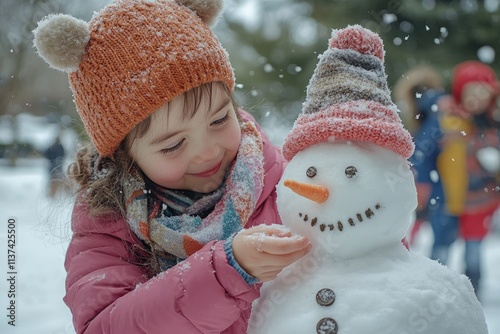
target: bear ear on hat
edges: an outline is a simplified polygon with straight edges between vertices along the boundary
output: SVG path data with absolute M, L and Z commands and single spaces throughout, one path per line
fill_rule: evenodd
M 34 45 L 37 49 L 37 53 L 52 67 L 58 70 L 70 73 L 76 71 L 85 53 L 85 49 L 90 39 L 90 30 L 86 22 L 65 14 L 50 15 L 38 22 L 37 28 L 33 30 L 34 38 Z
M 187 7 L 193 11 L 209 26 L 213 25 L 215 23 L 223 9 L 223 0 L 176 0 L 177 3 Z

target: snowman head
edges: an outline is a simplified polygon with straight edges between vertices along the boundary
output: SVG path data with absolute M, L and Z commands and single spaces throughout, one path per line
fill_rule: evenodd
M 278 187 L 278 208 L 284 225 L 294 232 L 309 238 L 317 252 L 335 257 L 348 258 L 357 256 L 391 244 L 401 242 L 408 228 L 411 216 L 417 202 L 414 178 L 405 159 L 393 151 L 371 143 L 342 141 L 316 143 L 297 153 L 288 164 Z
M 283 223 L 293 231 L 309 238 L 317 251 L 327 251 L 331 256 L 344 257 L 353 257 L 402 240 L 409 224 L 411 215 L 416 206 L 416 194 L 413 176 L 406 159 L 413 153 L 414 147 L 410 134 L 404 127 L 398 114 L 399 110 L 392 101 L 385 75 L 383 42 L 377 34 L 358 25 L 338 30 L 333 30 L 328 49 L 320 56 L 317 66 L 307 88 L 307 95 L 301 113 L 283 143 L 283 155 L 289 162 L 278 188 L 278 206 Z

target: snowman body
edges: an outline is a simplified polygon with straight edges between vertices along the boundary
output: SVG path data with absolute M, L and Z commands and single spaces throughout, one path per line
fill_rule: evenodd
M 416 204 L 416 193 L 413 176 L 405 159 L 389 150 L 370 143 L 350 142 L 326 142 L 311 146 L 296 154 L 287 166 L 278 188 L 278 206 L 283 223 L 293 232 L 308 237 L 313 247 L 309 254 L 283 270 L 275 280 L 266 283 L 262 286 L 261 295 L 253 304 L 248 333 L 326 333 L 330 334 L 413 333 L 445 334 L 450 333 L 487 333 L 484 315 L 467 278 L 425 257 L 407 251 L 401 242 L 409 225 L 411 216 Z M 327 195 L 314 197 L 306 184 L 320 187 Z
M 255 302 L 248 333 L 331 333 L 348 334 L 381 333 L 415 334 L 420 333 L 436 334 L 471 333 L 487 333 L 486 327 L 480 306 L 474 295 L 472 286 L 466 277 L 451 271 L 437 262 L 408 252 L 401 243 L 358 258 L 330 263 L 316 257 L 314 250 L 310 254 L 284 270 L 274 281 L 264 284 L 261 290 L 261 297 Z

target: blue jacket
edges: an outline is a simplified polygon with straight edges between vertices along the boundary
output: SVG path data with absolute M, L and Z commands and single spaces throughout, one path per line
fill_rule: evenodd
M 439 154 L 441 153 L 440 142 L 443 136 L 439 121 L 437 102 L 445 93 L 442 91 L 432 90 L 430 89 L 423 93 L 420 98 L 416 100 L 419 113 L 418 117 L 421 122 L 421 126 L 414 135 L 415 147 L 415 151 L 410 160 L 413 165 L 413 171 L 415 175 L 415 179 L 417 183 L 431 184 L 431 192 L 429 198 L 429 207 L 433 207 L 440 206 L 441 203 L 445 203 L 443 187 L 438 174 L 437 162 Z

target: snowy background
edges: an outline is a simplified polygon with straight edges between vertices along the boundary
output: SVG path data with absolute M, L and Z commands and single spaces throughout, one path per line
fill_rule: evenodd
M 65 273 L 63 265 L 65 252 L 69 239 L 69 226 L 71 206 L 71 199 L 63 196 L 55 200 L 49 199 L 46 195 L 47 177 L 47 162 L 42 158 L 20 159 L 16 168 L 7 167 L 7 162 L 0 159 L 0 245 L 2 245 L 0 265 L 3 269 L 0 290 L 2 315 L 0 325 L 0 334 L 65 334 L 74 333 L 70 313 L 63 302 Z M 490 334 L 500 334 L 500 229 L 496 229 L 486 239 L 484 243 L 483 261 L 484 271 L 482 302 L 488 325 Z M 7 291 L 7 222 L 9 218 L 15 218 L 17 227 L 16 232 L 16 327 L 7 325 L 8 304 Z M 35 135 L 37 144 L 42 148 L 48 146 L 55 136 L 55 130 L 37 118 L 25 117 L 23 124 L 32 130 L 24 133 Z M 428 255 L 432 240 L 432 234 L 428 226 L 423 226 L 416 238 L 413 250 Z M 461 272 L 463 265 L 462 261 L 463 245 L 460 241 L 453 244 L 450 267 Z M 275 140 L 279 140 L 287 130 L 276 128 L 276 120 L 267 119 L 263 124 L 265 128 L 273 130 Z M 70 146 L 71 134 L 66 134 L 67 146 Z

